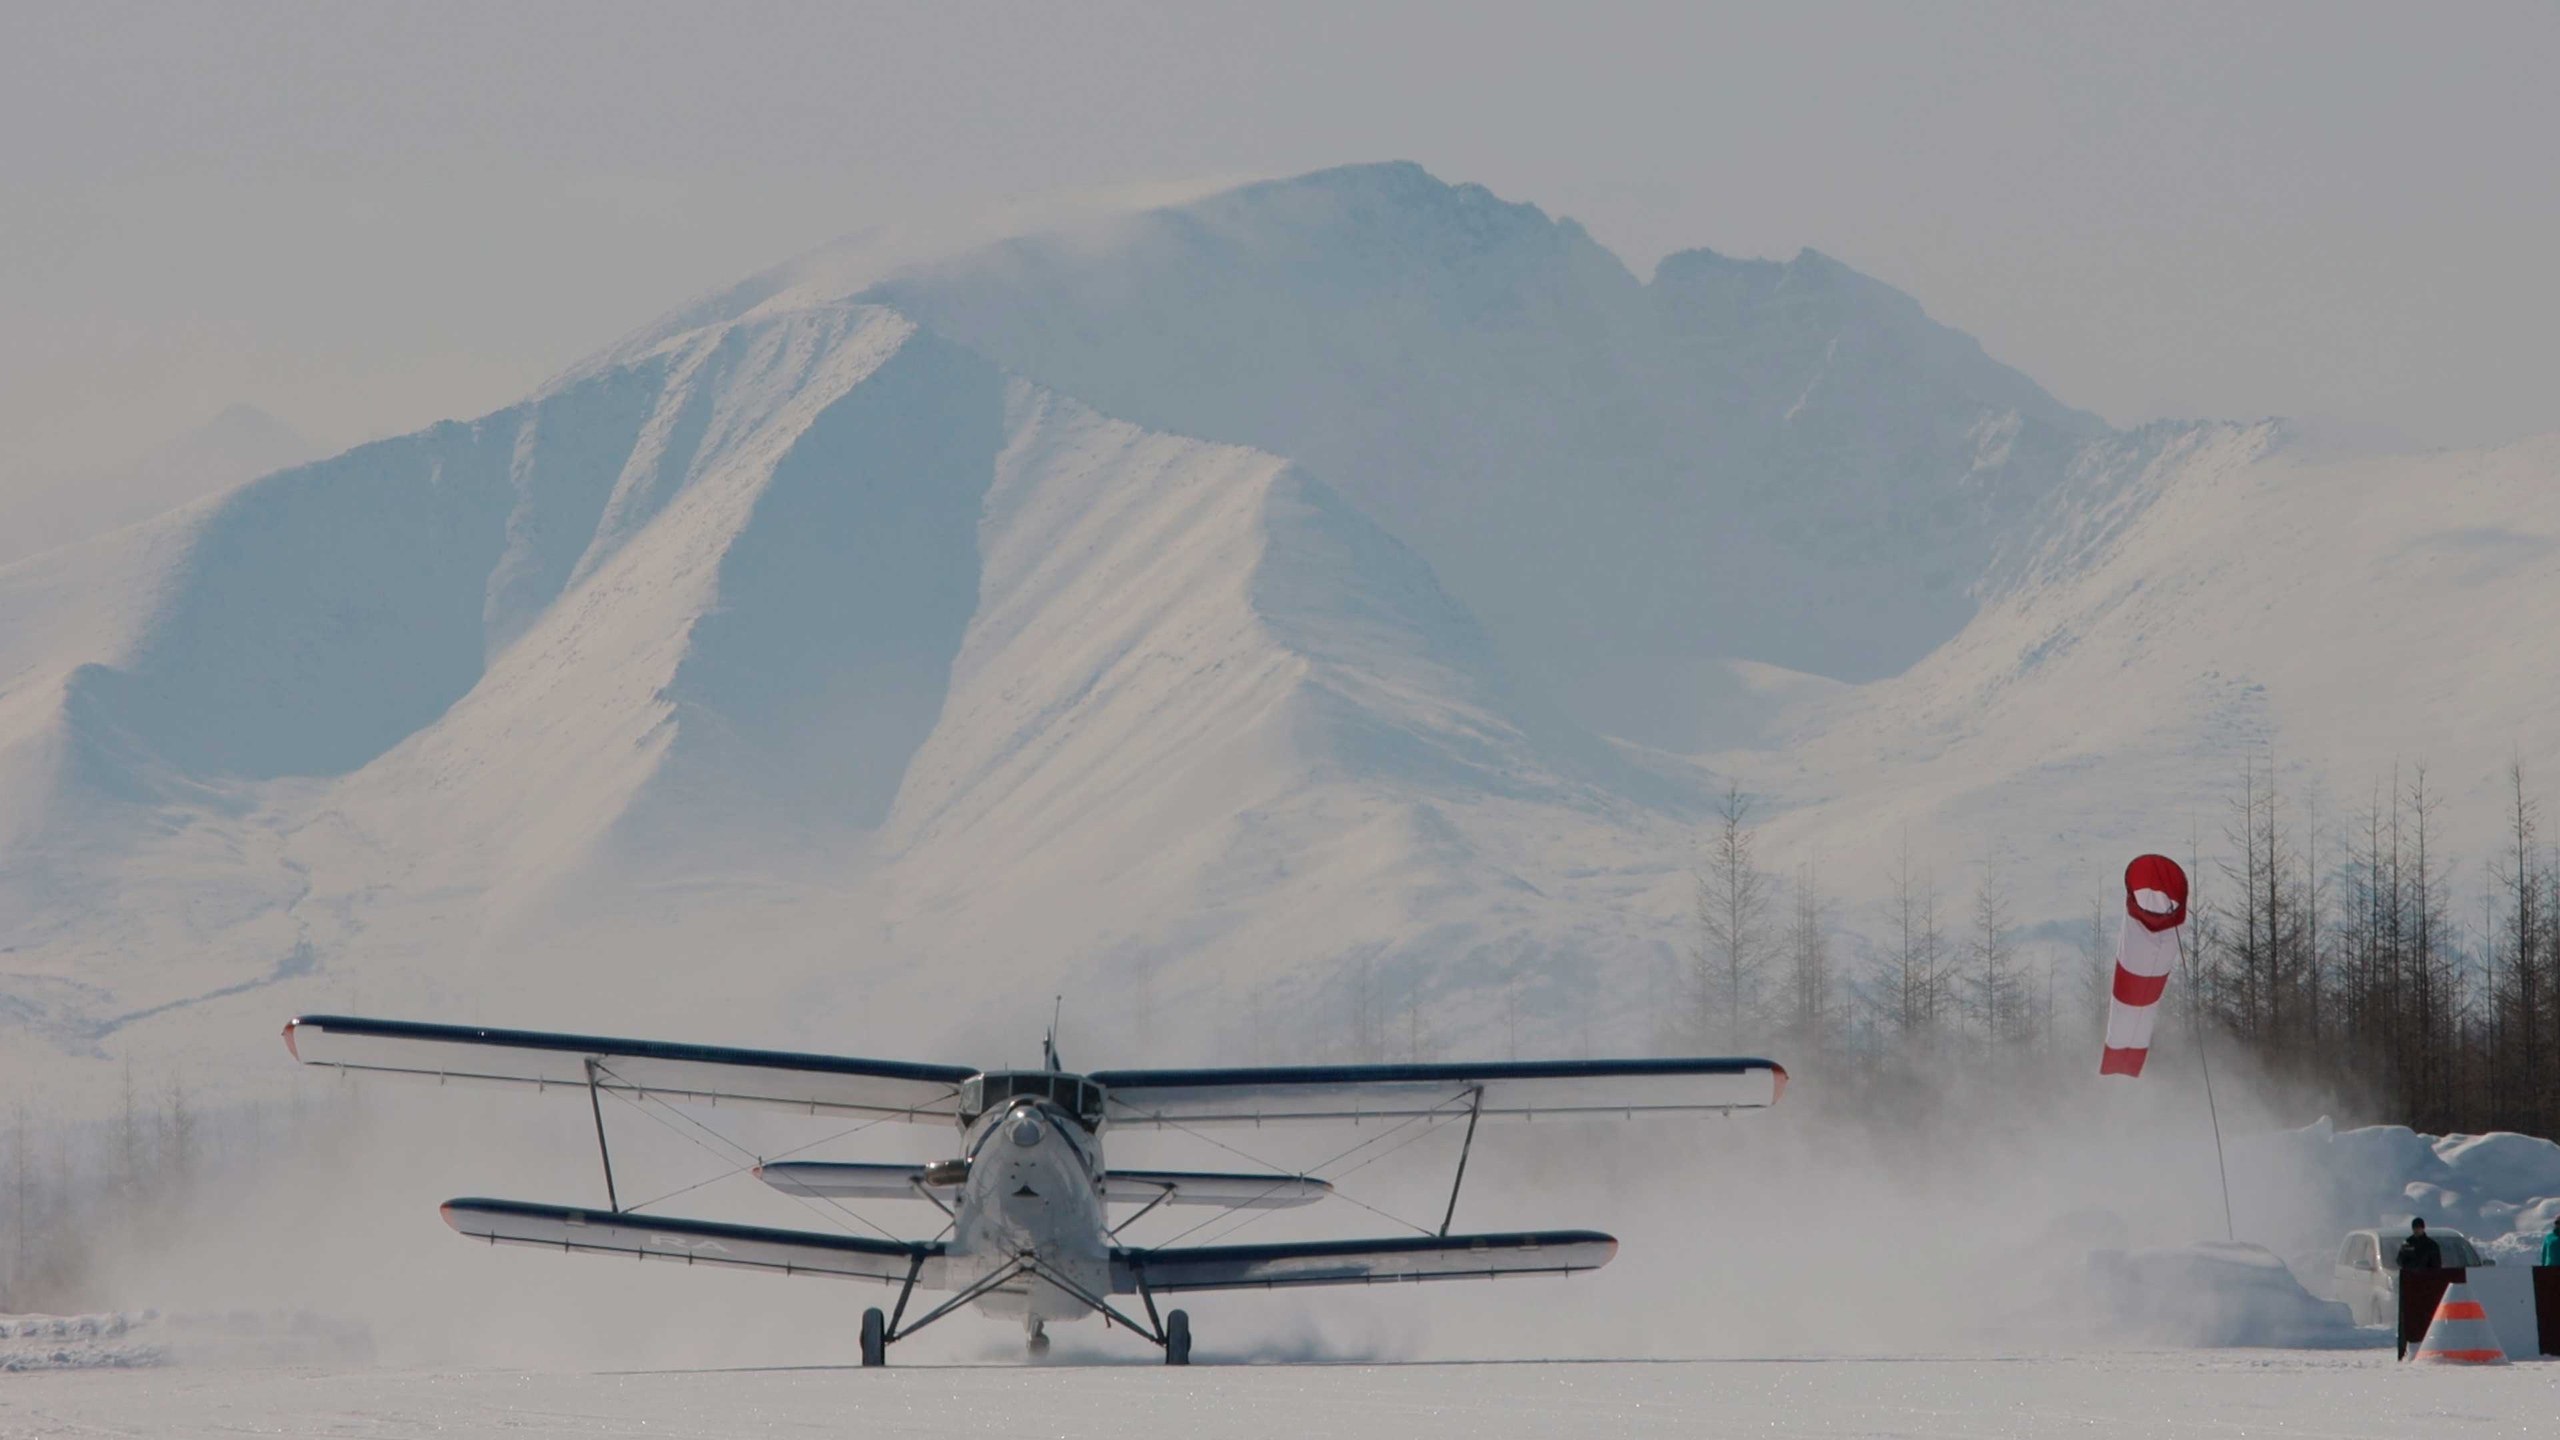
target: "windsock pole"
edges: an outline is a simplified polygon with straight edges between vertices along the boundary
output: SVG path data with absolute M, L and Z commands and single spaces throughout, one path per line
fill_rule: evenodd
M 2181 927 L 2173 933 L 2177 936 L 2181 968 L 2189 971 L 2187 1005 L 2198 1054 L 2215 1144 L 2222 1199 L 2226 1220 L 2226 1239 L 2237 1242 L 2228 1182 L 2227 1163 L 2206 1053 L 2206 1022 L 2200 1014 L 2198 997 L 2201 986 L 2188 963 L 2183 931 Z

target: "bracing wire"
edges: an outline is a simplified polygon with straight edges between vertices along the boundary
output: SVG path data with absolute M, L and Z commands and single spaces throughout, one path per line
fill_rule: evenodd
M 618 1088 L 605 1092 L 612 1093 L 629 1105 L 715 1156 L 720 1155 L 720 1151 L 677 1129 L 664 1118 L 647 1108 L 647 1104 L 656 1104 L 678 1119 L 746 1161 L 745 1169 L 761 1163 L 761 1159 L 744 1147 L 646 1091 L 630 1085 L 616 1076 L 612 1076 Z M 789 1192 L 782 1192 L 807 1209 L 850 1233 L 850 1228 L 826 1214 L 826 1210 L 833 1210 L 851 1219 L 885 1239 L 898 1244 L 908 1244 L 907 1240 L 831 1197 L 811 1197 Z M 631 1089 L 641 1097 L 637 1100 L 620 1092 L 622 1088 Z M 599 1064 L 598 1072 L 610 1076 L 611 1072 Z M 712 1179 L 726 1179 L 727 1174 Z M 659 1201 L 674 1196 L 660 1196 Z M 730 1174 L 740 1173 L 734 1169 Z M 819 1208 L 822 1202 L 826 1209 Z M 659 1203 L 655 1200 L 647 1203 Z
M 1350 1174 L 1420 1139 L 1465 1114 L 1465 1110 L 1441 1107 L 1414 1115 L 1307 1168 L 1304 1174 L 1320 1178 L 1324 1169 L 1424 1121 L 1433 1122 L 1414 1136 L 1344 1172 Z M 1162 1127 L 1176 1130 L 1266 1169 L 1278 1172 L 1286 1171 L 1283 1167 L 1179 1122 L 1164 1121 Z M 1430 1229 L 1370 1205 L 1336 1188 L 1331 1194 L 1362 1209 L 1426 1235 L 1433 1233 Z M 1219 1212 L 1200 1221 L 1151 1248 L 1170 1248 L 1185 1238 L 1220 1221 L 1235 1218 L 1228 1212 Z M 1271 1213 L 1258 1209 L 1211 1238 L 1222 1238 Z M 1276 1182 L 1271 1190 L 1281 1188 Z M 1295 1178 L 1284 1174 L 1281 1179 Z
M 747 1174 L 761 1164 L 788 1158 L 855 1135 L 899 1117 L 884 1115 L 808 1143 L 758 1158 L 754 1163 L 729 1165 L 718 1173 L 681 1188 L 624 1208 L 630 1212 L 636 1212 L 734 1177 Z M 663 1125 L 667 1123 L 653 1113 L 643 1110 L 652 1120 Z M 616 1092 L 617 1098 L 629 1103 L 628 1099 Z
M 1440 1115 L 1424 1128 L 1331 1178 L 1337 1185 L 1330 1193 L 1356 1207 L 1426 1236 L 1437 1235 L 1434 1230 L 1366 1202 L 1338 1188 L 1340 1179 L 1387 1158 L 1443 1129 L 1465 1115 L 1462 1111 Z M 1204 1244 L 1224 1239 L 1274 1213 L 1269 1210 L 1256 1210 L 1235 1219 L 1234 1223 L 1199 1243 Z M 1211 1220 L 1232 1218 L 1214 1215 Z

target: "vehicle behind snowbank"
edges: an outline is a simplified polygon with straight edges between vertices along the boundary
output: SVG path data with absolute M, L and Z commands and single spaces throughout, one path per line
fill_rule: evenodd
M 2399 1269 L 2397 1250 L 2407 1231 L 2395 1232 L 2367 1229 L 2353 1230 L 2345 1237 L 2331 1275 L 2331 1293 L 2348 1308 L 2358 1325 L 2392 1325 L 2397 1312 L 2396 1281 Z M 2456 1230 L 2431 1227 L 2426 1233 L 2438 1243 L 2443 1267 L 2474 1270 L 2493 1265 L 2467 1236 Z

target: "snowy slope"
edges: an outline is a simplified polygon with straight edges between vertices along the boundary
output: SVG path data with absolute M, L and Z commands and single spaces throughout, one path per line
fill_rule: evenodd
M 274 1010 L 329 1001 L 574 1024 L 702 1025 L 712 1013 L 684 987 L 705 953 L 757 938 L 723 963 L 735 1023 L 772 1030 L 777 992 L 869 1012 L 977 966 L 978 982 L 1164 979 L 1168 1003 L 1224 985 L 1316 992 L 1351 951 L 1421 987 L 1505 980 L 1525 966 L 1545 985 L 1660 957 L 1660 914 L 1622 914 L 1626 889 L 1663 886 L 1676 842 L 1657 815 L 1695 803 L 1682 766 L 1632 761 L 1512 685 L 1479 628 L 1410 551 L 1279 457 L 1143 430 L 1021 381 L 881 307 L 827 300 L 676 333 L 501 412 L 273 476 L 76 560 L 14 566 L 6 783 L 38 800 L 11 839 L 9 1006 L 55 1045 L 250 1056 Z M 1521 878 L 1559 865 L 1536 838 L 1578 832 L 1565 883 Z M 114 579 L 98 616 L 72 575 Z M 598 999 L 600 972 L 640 982 Z
M 894 276 L 872 292 L 1014 370 L 1111 413 L 1166 430 L 1243 443 L 1296 459 L 1418 552 L 1528 677 L 1604 732 L 1686 749 L 1702 738 L 1677 702 L 1694 669 L 1734 656 L 1852 680 L 1896 671 L 1954 632 L 1970 612 L 1973 577 L 2080 444 L 2105 431 L 1925 316 L 1911 299 L 1811 251 L 1785 263 L 1734 261 L 1703 251 L 1670 257 L 1646 284 L 1573 224 L 1407 166 L 1379 164 L 1266 183 L 1090 232 L 1022 240 Z
M 1902 676 L 1796 708 L 1772 752 L 1714 757 L 1753 772 L 1799 807 L 1781 825 L 1783 841 L 1880 877 L 1904 826 L 1953 869 L 2000 844 L 2022 894 L 2045 898 L 2031 918 L 2064 918 L 2104 892 L 2123 855 L 2218 838 L 2241 764 L 2276 757 L 2297 809 L 2342 819 L 2398 766 L 2425 763 L 2444 800 L 2449 854 L 2482 854 L 2494 840 L 2499 789 L 2511 755 L 2533 776 L 2560 776 L 2560 739 L 2544 721 L 2560 698 L 2560 678 L 2538 653 L 2560 607 L 2560 436 L 2489 451 L 2358 457 L 2315 451 L 2275 424 L 2174 427 L 2127 439 L 2124 456 L 2084 477 L 2090 488 L 1956 638 Z
M 1161 985 L 1164 1003 L 1266 984 L 1304 996 L 1348 953 L 1452 974 L 1401 976 L 1425 990 L 1501 980 L 1532 957 L 1556 985 L 1658 953 L 1652 924 L 1613 915 L 1614 894 L 1550 893 L 1542 907 L 1519 903 L 1536 889 L 1512 867 L 1556 868 L 1523 830 L 1579 835 L 1579 864 L 1627 848 L 1625 832 L 1652 822 L 1609 788 L 1648 782 L 1596 741 L 1511 695 L 1488 644 L 1415 557 L 1294 467 L 1260 452 L 1160 436 L 1020 385 L 982 532 L 986 569 L 980 609 L 954 665 L 946 717 L 914 761 L 886 836 L 898 895 L 892 923 L 957 953 L 1028 952 L 1004 969 L 1073 976 L 1082 955 L 1106 978 Z M 1301 1020 L 1306 1045 L 1323 1046 L 1344 1018 L 1338 1005 Z M 1659 804 L 1681 804 L 1680 789 L 1652 779 Z
M 60 1041 L 103 1035 L 159 1007 L 346 967 L 350 934 L 366 928 L 348 895 L 394 895 L 433 912 L 418 926 L 369 937 L 366 948 L 385 967 L 435 954 L 429 972 L 467 961 L 479 925 L 586 861 L 649 795 L 710 771 L 774 768 L 769 734 L 723 760 L 707 733 L 753 725 L 777 706 L 740 692 L 706 714 L 687 668 L 730 663 L 769 633 L 845 637 L 836 594 L 767 614 L 725 563 L 802 518 L 788 512 L 800 492 L 835 479 L 821 449 L 863 418 L 850 393 L 880 372 L 894 409 L 898 376 L 939 363 L 967 371 L 992 416 L 993 372 L 914 339 L 913 327 L 877 310 L 836 308 L 691 337 L 628 366 L 566 383 L 516 408 L 279 474 L 109 543 L 137 557 L 112 622 L 29 624 L 3 700 L 14 717 L 5 785 L 36 798 L 6 867 L 20 1002 Z M 840 769 L 893 778 L 925 727 L 910 702 L 870 747 L 837 745 Z M 30 615 L 66 563 L 47 557 L 0 573 L 31 592 Z M 928 410 L 890 421 L 938 438 L 944 415 Z M 880 616 L 873 629 L 903 643 L 899 617 Z M 784 579 L 780 567 L 757 564 L 758 584 Z M 789 719 L 840 723 L 843 710 Z M 806 667 L 775 664 L 772 685 Z
M 285 422 L 251 405 L 232 405 L 202 425 L 128 463 L 93 473 L 25 483 L 0 494 L 0 566 L 148 519 L 246 481 L 315 458 L 315 447 Z

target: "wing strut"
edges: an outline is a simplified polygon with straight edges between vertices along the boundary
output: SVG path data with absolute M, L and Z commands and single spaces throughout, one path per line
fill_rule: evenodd
M 1480 1084 L 1474 1088 L 1462 1150 L 1458 1160 L 1450 1196 L 1438 1236 L 1444 1238 L 1448 1236 L 1478 1121 L 1481 1115 L 1485 1087 Z
M 989 1274 L 923 1315 L 913 1324 L 901 1329 L 891 1326 L 884 1339 L 893 1342 L 921 1330 L 943 1317 L 993 1291 L 1031 1267 L 1025 1261 L 1018 1260 L 993 1270 Z M 899 1306 L 903 1314 L 904 1302 L 903 1295 Z
M 900 1334 L 898 1327 L 913 1294 L 922 1270 L 925 1257 L 920 1252 L 912 1259 L 893 1311 L 885 1327 L 885 1334 Z
M 1175 1183 L 1161 1182 L 1161 1189 L 1158 1195 L 1110 1230 L 1110 1236 L 1116 1238 L 1119 1234 L 1144 1216 L 1173 1198 L 1178 1188 Z
M 591 1057 L 584 1061 L 588 1091 L 610 1209 L 613 1213 L 621 1214 L 606 1139 L 606 1131 L 601 1116 L 597 1077 L 598 1063 Z

